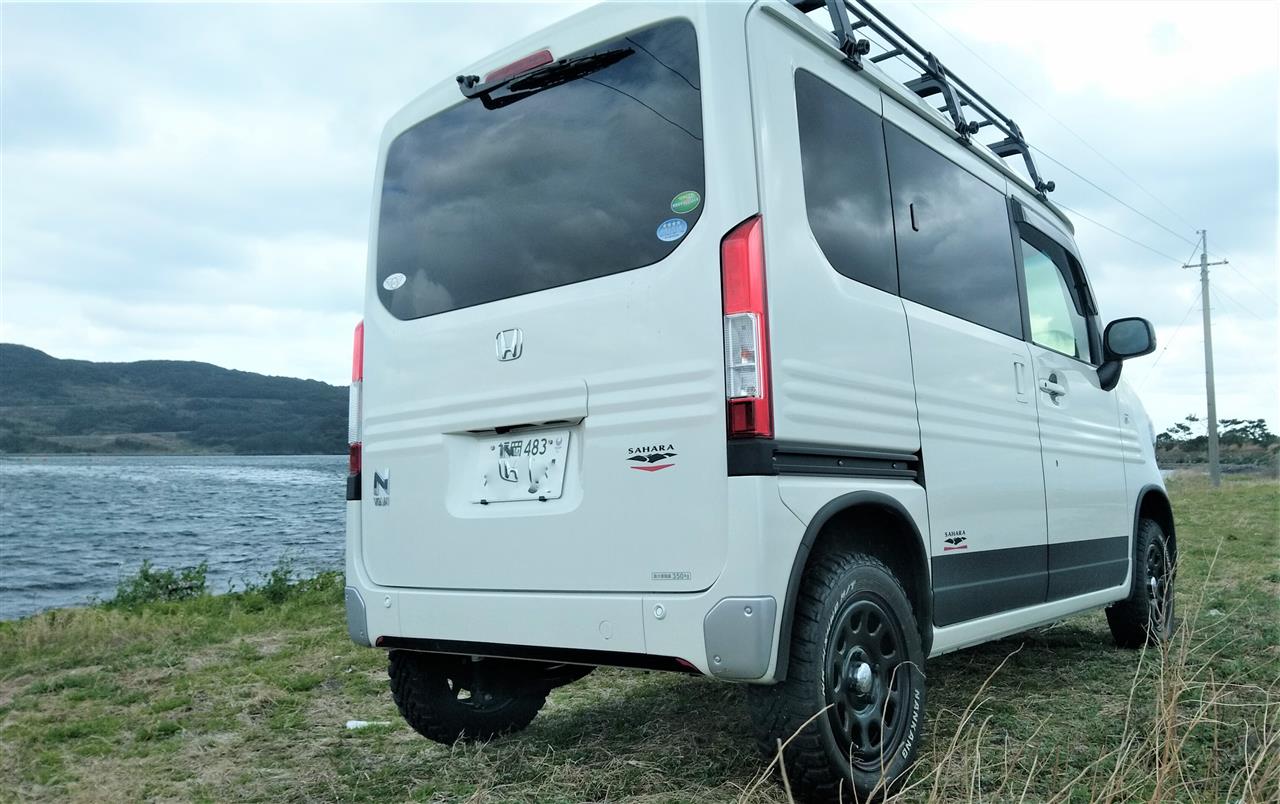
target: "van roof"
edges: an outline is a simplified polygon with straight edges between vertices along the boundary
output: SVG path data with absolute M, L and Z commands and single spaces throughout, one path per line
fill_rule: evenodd
M 1041 207 L 1074 234 L 1073 222 L 1046 197 L 1054 188 L 1054 182 L 1044 180 L 1039 174 L 1028 143 L 1017 124 L 967 84 L 866 0 L 762 0 L 759 4 L 799 32 L 833 47 L 837 56 L 878 85 L 889 96 L 956 140 L 1003 174 L 1029 197 L 1021 200 Z M 904 84 L 886 74 L 876 64 L 901 58 L 922 71 L 920 77 Z M 833 31 L 824 31 L 804 14 L 825 6 L 831 15 Z M 989 126 L 1005 136 L 990 143 L 977 142 L 973 137 Z M 857 32 L 865 28 L 885 43 L 875 55 L 868 39 L 857 39 Z M 1030 180 L 1011 168 L 1004 160 L 1013 157 L 1021 157 Z M 940 99 L 942 107 L 933 106 Z
M 1054 182 L 1041 180 L 1027 142 L 1018 126 L 865 0 L 758 0 L 744 9 L 757 5 L 786 23 L 790 28 L 830 49 L 833 56 L 850 63 L 889 97 L 944 132 L 1005 177 L 1018 192 L 1020 202 L 1036 207 L 1074 235 L 1075 228 L 1069 217 L 1046 197 Z M 551 31 L 573 40 L 594 28 L 598 17 L 622 15 L 630 25 L 634 5 L 601 3 L 571 15 L 490 54 L 461 72 L 480 75 L 547 45 Z M 384 148 L 391 135 L 412 122 L 413 112 L 425 97 L 441 90 L 446 83 L 456 86 L 452 80 L 444 81 L 401 109 L 384 128 Z M 921 77 L 905 85 L 877 67 L 877 63 L 903 58 L 922 70 Z M 832 12 L 834 29 L 845 28 L 843 50 L 840 34 L 822 29 L 804 13 L 825 6 Z M 868 39 L 856 40 L 856 32 L 866 27 L 890 47 L 872 55 Z M 1004 139 L 986 145 L 972 137 L 988 127 L 1005 134 Z M 1022 156 L 1030 181 L 1004 161 L 1011 156 Z M 947 101 L 941 111 L 924 99 L 940 97 Z

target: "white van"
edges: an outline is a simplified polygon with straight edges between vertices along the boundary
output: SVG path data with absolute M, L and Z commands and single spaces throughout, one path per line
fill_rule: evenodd
M 1130 317 L 1103 327 L 1067 217 L 1050 203 L 1019 129 L 866 3 L 827 5 L 834 37 L 820 3 L 604 4 L 544 30 L 425 92 L 391 119 L 380 142 L 363 322 L 356 332 L 347 513 L 346 612 L 353 640 L 389 650 L 392 694 L 410 725 L 437 742 L 490 738 L 528 725 L 552 689 L 603 665 L 672 670 L 749 683 L 755 730 L 768 753 L 799 729 L 785 756 L 790 782 L 811 800 L 869 792 L 902 776 L 923 734 L 926 658 L 1104 606 L 1118 643 L 1134 646 L 1168 635 L 1175 545 L 1173 515 L 1154 460 L 1151 425 L 1136 396 L 1120 382 L 1121 361 L 1154 349 L 1151 325 Z M 909 59 L 923 75 L 905 86 L 875 66 L 885 56 Z M 861 32 L 892 49 L 873 56 Z

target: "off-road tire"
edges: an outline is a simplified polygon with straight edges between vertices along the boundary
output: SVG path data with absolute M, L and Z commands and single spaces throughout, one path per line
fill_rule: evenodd
M 1171 547 L 1161 526 L 1152 519 L 1141 519 L 1136 534 L 1131 588 L 1129 597 L 1107 608 L 1106 616 L 1113 637 L 1118 647 L 1139 648 L 1145 645 L 1156 645 L 1171 639 L 1174 628 L 1174 582 L 1176 575 L 1176 552 Z M 1160 572 L 1153 586 L 1153 572 Z
M 528 726 L 545 703 L 549 688 L 533 686 L 498 686 L 484 690 L 467 689 L 475 698 L 463 699 L 457 686 L 459 676 L 465 678 L 465 659 L 393 649 L 390 653 L 388 671 L 393 698 L 402 716 L 409 725 L 426 738 L 448 746 L 459 741 L 485 741 L 521 730 Z
M 868 555 L 831 553 L 815 557 L 808 567 L 795 606 L 787 679 L 774 685 L 749 687 L 748 702 L 759 749 L 768 759 L 776 758 L 782 742 L 786 776 L 794 792 L 805 801 L 869 801 L 894 788 L 914 761 L 923 733 L 925 699 L 924 658 L 915 616 L 901 583 L 884 563 Z M 895 699 L 892 706 L 868 702 L 859 712 L 879 710 L 881 746 L 873 767 L 849 758 L 854 749 L 850 738 L 839 736 L 842 720 L 861 719 L 833 688 L 833 678 L 848 679 L 850 674 L 833 669 L 842 665 L 847 671 L 859 639 L 850 625 L 850 613 L 869 600 L 886 616 L 885 628 L 892 628 L 896 644 L 891 657 L 874 661 L 876 680 L 886 677 L 903 685 L 900 692 L 886 687 L 885 694 Z M 843 696 L 858 692 L 859 687 L 846 687 Z M 897 723 L 890 739 L 884 734 Z M 883 633 L 871 628 L 870 635 Z

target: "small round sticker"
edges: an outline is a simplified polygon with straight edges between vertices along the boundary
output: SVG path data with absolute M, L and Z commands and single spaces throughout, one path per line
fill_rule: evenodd
M 688 225 L 685 220 L 678 218 L 672 218 L 666 220 L 659 225 L 656 232 L 658 239 L 665 242 L 669 242 L 677 240 L 684 236 L 688 230 Z
M 405 273 L 393 273 L 385 278 L 382 284 L 383 288 L 389 291 L 393 291 L 404 285 L 407 280 Z
M 670 203 L 670 207 L 673 212 L 680 214 L 685 214 L 693 211 L 699 206 L 701 199 L 700 194 L 694 190 L 690 190 L 679 193 L 675 196 Z

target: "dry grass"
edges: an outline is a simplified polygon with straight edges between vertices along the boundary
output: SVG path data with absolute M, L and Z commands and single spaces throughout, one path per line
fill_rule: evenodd
M 553 694 L 546 709 L 525 733 L 490 744 L 445 748 L 425 742 L 403 725 L 389 700 L 382 654 L 350 645 L 343 630 L 339 578 L 330 577 L 298 589 L 278 605 L 253 594 L 147 606 L 137 611 L 94 609 L 55 612 L 0 626 L 0 800 L 117 801 L 155 800 L 582 801 L 787 801 L 786 785 L 751 748 L 742 687 L 691 677 L 604 669 Z M 1178 603 L 1182 626 L 1166 649 L 1138 652 L 1113 649 L 1102 615 L 1096 612 L 933 660 L 928 665 L 930 722 L 918 765 L 895 801 L 1280 801 L 1280 486 L 1274 482 L 1235 481 L 1217 493 L 1194 481 L 1173 486 L 1182 558 Z M 348 732 L 347 719 L 387 721 L 389 725 Z

